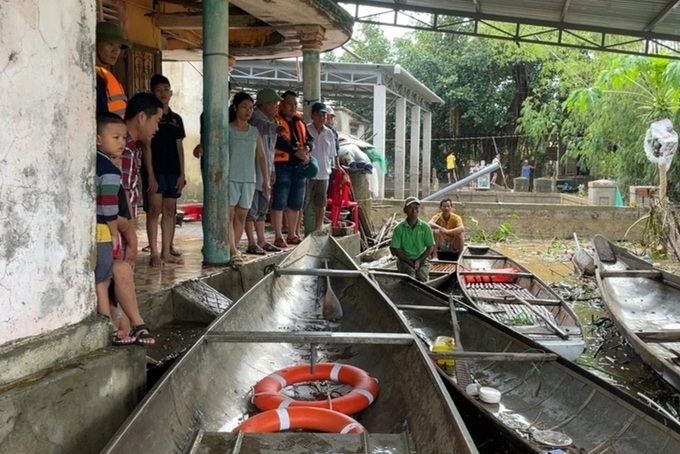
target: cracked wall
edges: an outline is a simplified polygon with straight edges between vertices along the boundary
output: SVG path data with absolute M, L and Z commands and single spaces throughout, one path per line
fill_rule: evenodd
M 95 3 L 91 0 L 28 0 L 19 2 L 0 1 L 0 116 L 3 126 L 0 135 L 0 346 L 10 341 L 40 334 L 81 321 L 95 310 L 93 271 L 95 122 L 94 117 L 94 49 Z

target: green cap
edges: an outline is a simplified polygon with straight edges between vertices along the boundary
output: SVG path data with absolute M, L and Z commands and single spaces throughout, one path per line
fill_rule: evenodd
M 276 93 L 276 91 L 270 88 L 264 88 L 257 93 L 256 98 L 256 105 L 259 105 L 271 102 L 278 102 L 283 99 Z
M 116 43 L 120 43 L 122 49 L 128 49 L 130 46 L 126 40 L 123 32 L 120 27 L 113 22 L 108 21 L 98 22 L 96 26 L 96 42 L 106 41 Z

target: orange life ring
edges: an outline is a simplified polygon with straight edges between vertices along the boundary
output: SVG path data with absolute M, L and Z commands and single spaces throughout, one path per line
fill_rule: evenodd
M 517 277 L 511 274 L 516 273 L 520 271 L 512 266 L 508 268 L 487 270 L 475 270 L 480 272 L 480 274 L 466 274 L 464 277 L 466 283 L 510 283 L 515 281 Z M 492 274 L 495 272 L 503 274 Z
M 358 422 L 349 416 L 339 412 L 322 408 L 304 407 L 292 407 L 265 411 L 246 420 L 233 430 L 237 432 L 265 432 L 269 433 L 293 429 L 303 429 L 329 433 L 354 434 L 365 432 L 365 428 Z
M 265 377 L 254 386 L 253 391 L 252 403 L 262 411 L 291 407 L 309 407 L 330 409 L 346 414 L 355 414 L 366 408 L 374 401 L 378 394 L 378 380 L 361 369 L 347 364 L 331 363 L 318 363 L 315 367 L 315 374 L 311 373 L 309 365 L 292 366 L 280 370 Z M 284 387 L 292 384 L 319 380 L 331 380 L 344 383 L 354 387 L 350 392 L 342 396 L 332 399 L 313 401 L 303 401 L 291 399 L 280 392 Z

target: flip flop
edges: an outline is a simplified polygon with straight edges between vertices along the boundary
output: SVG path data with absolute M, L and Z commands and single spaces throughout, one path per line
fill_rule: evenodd
M 277 247 L 274 245 L 268 242 L 265 242 L 263 246 L 261 247 L 264 251 L 269 252 L 280 252 L 281 250 L 281 248 Z
M 301 243 L 301 239 L 297 236 L 296 236 L 286 240 L 287 243 L 290 244 L 296 245 Z
M 136 338 L 135 343 L 139 345 L 146 346 L 155 344 L 155 340 L 152 335 L 147 325 L 143 324 L 134 326 L 130 332 L 130 336 Z
M 249 245 L 246 251 L 247 254 L 262 255 L 266 255 L 266 252 L 263 248 L 256 244 L 252 245 Z

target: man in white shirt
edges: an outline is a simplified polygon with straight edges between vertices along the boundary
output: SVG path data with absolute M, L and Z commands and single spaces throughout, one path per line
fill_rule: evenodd
M 321 230 L 327 203 L 327 196 L 329 181 L 333 166 L 340 170 L 336 147 L 335 136 L 332 130 L 325 125 L 327 118 L 328 108 L 325 104 L 319 102 L 312 104 L 312 122 L 307 125 L 308 132 L 314 140 L 315 146 L 312 152 L 312 156 L 317 160 L 319 169 L 317 175 L 313 178 L 308 179 L 307 184 L 305 202 L 305 208 L 311 203 L 314 209 L 314 231 Z

